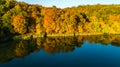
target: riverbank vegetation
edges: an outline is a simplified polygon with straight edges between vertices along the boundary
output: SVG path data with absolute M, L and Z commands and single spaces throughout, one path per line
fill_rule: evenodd
M 103 34 L 120 34 L 120 4 L 119 4 L 113 5 L 115 4 L 109 5 L 102 5 L 98 4 L 94 5 L 80 5 L 76 7 L 60 8 L 55 7 L 57 6 L 49 7 L 45 7 L 41 5 L 30 4 L 23 2 L 18 2 L 15 0 L 0 0 L 0 38 L 4 38 L 10 36 L 20 35 L 29 34 L 41 36 L 48 35 L 59 34 L 86 34 L 84 33 L 88 34 L 92 33 L 94 34 L 98 33 Z

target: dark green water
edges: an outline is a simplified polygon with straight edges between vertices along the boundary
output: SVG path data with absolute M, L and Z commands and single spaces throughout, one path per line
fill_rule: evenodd
M 105 36 L 87 36 L 69 37 L 57 37 L 41 38 L 26 40 L 21 40 L 11 41 L 4 43 L 0 43 L 0 67 L 120 67 L 120 35 L 111 35 L 107 36 L 103 35 Z

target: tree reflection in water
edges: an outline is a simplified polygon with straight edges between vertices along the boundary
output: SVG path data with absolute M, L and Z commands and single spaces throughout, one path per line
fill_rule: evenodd
M 120 46 L 120 35 L 108 35 L 110 36 L 106 35 L 108 36 L 104 35 L 98 35 L 96 36 L 85 36 L 69 37 L 55 37 L 39 38 L 27 40 L 20 40 L 4 43 L 0 44 L 0 63 L 3 63 L 11 60 L 17 57 L 23 57 L 31 53 L 32 52 L 36 52 L 42 50 L 43 50 L 48 53 L 53 54 L 61 52 L 67 53 L 65 52 L 70 52 L 74 51 L 75 47 L 80 47 L 78 48 L 82 47 L 82 46 L 85 40 L 86 41 L 90 43 L 100 43 L 104 45 L 106 45 L 110 44 L 114 46 Z

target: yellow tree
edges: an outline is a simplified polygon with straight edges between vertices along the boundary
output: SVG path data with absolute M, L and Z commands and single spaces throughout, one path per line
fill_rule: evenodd
M 12 25 L 13 24 L 15 32 L 20 33 L 18 34 L 23 34 L 27 32 L 27 22 L 25 17 L 20 15 L 18 15 L 14 17 L 13 21 Z

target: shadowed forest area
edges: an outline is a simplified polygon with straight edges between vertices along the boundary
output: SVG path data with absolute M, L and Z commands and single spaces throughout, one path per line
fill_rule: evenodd
M 98 34 L 96 33 L 116 34 L 120 34 L 120 4 L 104 5 L 96 4 L 98 5 L 81 5 L 76 7 L 60 8 L 55 7 L 57 6 L 49 7 L 45 7 L 41 5 L 30 4 L 23 2 L 18 2 L 15 0 L 0 0 L 0 38 L 11 37 L 11 36 L 27 34 L 33 35 L 34 34 L 43 35 L 57 34 L 78 34 L 87 33 L 91 33 Z

